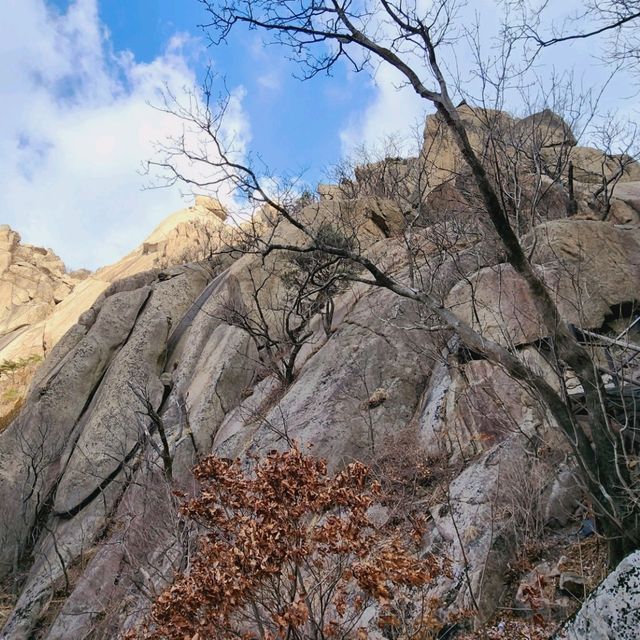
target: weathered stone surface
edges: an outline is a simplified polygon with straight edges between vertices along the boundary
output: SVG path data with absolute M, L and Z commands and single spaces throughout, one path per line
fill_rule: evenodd
M 420 163 L 418 158 L 410 158 L 388 157 L 383 160 L 368 164 L 357 166 L 354 171 L 356 180 L 352 188 L 359 197 L 366 196 L 372 196 L 392 199 L 401 204 L 406 210 L 410 210 L 413 205 L 417 205 L 423 198 L 428 189 L 428 182 L 420 171 Z
M 82 281 L 82 274 L 68 274 L 62 261 L 52 251 L 21 243 L 20 236 L 6 225 L 0 225 L 0 336 L 9 334 L 19 328 L 37 323 L 49 316 L 56 305 L 66 298 L 76 285 Z
M 145 410 L 137 395 L 147 396 L 154 408 L 159 408 L 164 389 L 160 377 L 166 355 L 166 345 L 171 328 L 176 325 L 205 284 L 204 275 L 188 270 L 177 274 L 171 279 L 155 283 L 126 343 L 112 361 L 92 405 L 87 408 L 79 437 L 74 446 L 56 493 L 54 511 L 61 513 L 70 511 L 102 482 L 118 469 L 141 437 L 141 417 L 138 412 Z
M 598 328 L 613 305 L 640 299 L 640 231 L 631 229 L 622 229 L 604 222 L 581 220 L 565 220 L 539 225 L 525 240 L 525 245 L 532 254 L 532 259 L 565 320 L 583 328 Z M 530 343 L 549 334 L 546 324 L 536 308 L 525 281 L 508 265 L 502 264 L 481 270 L 467 281 L 459 284 L 453 289 L 447 300 L 448 306 L 486 337 L 502 344 L 515 345 Z
M 141 246 L 114 264 L 90 274 L 80 271 L 67 274 L 61 261 L 51 252 L 35 247 L 19 245 L 19 236 L 5 226 L 0 229 L 0 307 L 4 303 L 5 311 L 0 308 L 0 335 L 7 334 L 11 338 L 0 344 L 0 360 L 12 360 L 34 354 L 45 355 L 107 288 L 115 282 L 136 274 L 190 260 L 202 259 L 212 251 L 219 230 L 223 228 L 226 212 L 216 200 L 198 195 L 193 206 L 170 215 L 154 230 Z M 5 263 L 12 265 L 3 273 L 2 267 Z M 24 327 L 21 332 L 14 331 L 19 327 Z
M 101 314 L 94 325 L 55 366 L 49 367 L 47 373 L 32 390 L 24 411 L 0 436 L 0 502 L 7 511 L 16 514 L 16 518 L 0 520 L 0 573 L 4 574 L 12 567 L 15 554 L 22 550 L 44 501 L 48 498 L 64 465 L 61 457 L 67 444 L 73 440 L 76 424 L 92 396 L 96 391 L 114 353 L 126 342 L 141 307 L 149 295 L 148 289 L 116 294 L 105 300 Z
M 583 183 L 598 185 L 602 185 L 603 179 L 610 180 L 621 171 L 620 184 L 640 180 L 640 165 L 636 162 L 627 157 L 616 155 L 608 155 L 597 149 L 588 147 L 574 147 L 569 154 L 568 158 L 573 163 L 574 171 L 574 179 Z
M 417 399 L 416 391 L 426 382 L 429 371 L 422 366 L 411 338 L 389 326 L 383 318 L 393 309 L 388 307 L 390 292 L 378 292 L 363 297 L 348 314 L 324 346 L 307 360 L 295 383 L 251 430 L 236 433 L 225 442 L 219 442 L 217 446 L 231 455 L 238 455 L 245 449 L 263 452 L 274 446 L 286 445 L 286 441 L 280 433 L 304 443 L 313 443 L 315 453 L 328 459 L 334 466 L 345 458 L 366 456 L 386 434 L 399 430 L 411 418 Z M 369 406 L 368 399 L 378 386 L 387 389 L 387 401 L 375 407 Z
M 164 586 L 179 566 L 185 536 L 177 519 L 173 488 L 193 491 L 192 467 L 200 456 L 207 452 L 225 414 L 232 411 L 241 400 L 243 391 L 251 382 L 257 358 L 248 343 L 246 334 L 218 319 L 216 309 L 224 292 L 224 276 L 213 281 L 193 303 L 194 314 L 188 311 L 182 315 L 188 322 L 176 322 L 170 338 L 159 342 L 169 350 L 156 380 L 163 381 L 165 400 L 159 409 L 171 448 L 173 460 L 173 486 L 167 484 L 162 465 L 154 448 L 145 448 L 133 477 L 123 474 L 113 479 L 114 490 L 121 497 L 114 519 L 128 524 L 124 529 L 116 528 L 105 545 L 101 546 L 51 627 L 50 638 L 80 637 L 96 627 L 104 628 L 107 635 L 117 635 L 119 629 L 137 619 L 148 604 L 141 592 L 156 591 Z M 73 516 L 68 525 L 83 531 L 85 548 L 93 543 L 98 532 L 87 516 L 97 503 L 112 508 L 114 501 L 108 496 L 99 495 L 84 509 Z M 147 349 L 156 318 L 152 295 L 145 310 L 140 316 L 127 346 L 143 346 Z M 133 382 L 149 375 L 149 365 L 154 362 L 153 354 L 139 372 L 128 368 L 129 356 L 142 354 L 138 349 L 129 350 L 125 347 L 111 365 L 122 375 L 131 375 Z M 34 600 L 35 585 L 25 597 L 23 618 L 32 622 L 45 606 Z M 123 430 L 129 426 L 126 413 L 132 407 L 114 408 L 122 420 L 113 427 L 122 435 L 106 443 L 95 442 L 105 448 L 128 435 Z M 34 583 L 43 594 L 51 591 L 51 581 L 34 575 Z M 69 473 L 77 471 L 82 461 L 72 459 L 68 467 Z M 168 303 L 175 291 L 167 290 L 157 304 Z M 116 463 L 127 447 L 121 446 L 111 453 Z M 69 550 L 74 549 L 73 540 L 63 537 L 59 541 Z M 94 424 L 96 435 L 104 423 L 98 419 Z M 122 389 L 109 394 L 117 398 L 127 392 Z M 100 463 L 102 454 L 98 450 L 91 453 Z M 70 484 L 82 475 L 75 474 L 70 477 Z M 184 289 L 184 283 L 176 279 L 175 285 Z M 93 411 L 100 418 L 100 403 Z M 173 280 L 164 280 L 160 284 L 166 287 Z M 12 631 L 6 637 L 20 637 Z
M 317 205 L 311 205 L 302 214 L 305 220 L 312 220 L 316 224 L 329 220 L 348 237 L 357 236 L 359 241 L 365 243 L 365 246 L 383 238 L 395 236 L 404 229 L 404 218 L 398 203 L 385 197 L 368 196 L 348 200 L 324 201 Z
M 535 436 L 546 422 L 545 412 L 539 401 L 501 368 L 485 360 L 475 360 L 454 368 L 444 407 L 446 417 L 445 428 L 433 432 L 433 436 L 440 447 L 455 458 L 467 459 L 516 434 L 523 434 L 528 438 Z
M 614 197 L 611 201 L 608 215 L 606 219 L 613 224 L 636 227 L 640 225 L 640 209 L 637 209 L 632 206 L 625 200 Z
M 640 629 L 640 552 L 635 552 L 623 560 L 618 566 L 587 599 L 572 620 L 555 636 L 555 640 L 609 640 L 614 638 L 618 640 L 635 640 L 638 636 L 638 629 Z
M 539 148 L 543 148 L 572 147 L 576 144 L 576 140 L 568 124 L 558 115 L 549 109 L 544 110 L 526 117 L 518 121 L 517 126 L 523 136 L 531 140 L 534 145 Z
M 317 187 L 317 192 L 321 200 L 337 200 L 344 199 L 349 196 L 345 191 L 340 185 L 334 184 L 319 184 Z
M 619 224 L 636 226 L 640 225 L 640 181 L 631 181 L 627 182 L 621 181 L 613 188 L 613 196 L 611 204 L 610 220 L 615 223 Z
M 496 445 L 468 466 L 452 481 L 447 490 L 447 501 L 429 508 L 435 527 L 428 541 L 429 546 L 452 561 L 452 577 L 441 576 L 432 590 L 433 595 L 441 598 L 447 606 L 479 609 L 479 613 L 484 616 L 492 613 L 504 587 L 504 574 L 506 566 L 513 553 L 513 542 L 509 533 L 495 516 L 495 499 L 501 476 L 501 464 L 512 464 L 523 455 L 522 443 L 515 437 Z
M 424 174 L 430 188 L 432 189 L 462 173 L 466 170 L 466 164 L 451 134 L 439 115 L 432 115 L 427 118 L 425 126 L 423 145 L 420 158 L 420 171 Z M 482 156 L 486 141 L 491 131 L 505 133 L 514 127 L 515 121 L 507 113 L 489 109 L 473 108 L 463 103 L 457 110 L 459 117 L 466 127 L 472 147 Z
M 577 480 L 575 473 L 565 467 L 559 471 L 550 488 L 546 498 L 545 513 L 545 519 L 547 523 L 553 526 L 564 526 L 571 521 L 579 504 L 583 492 Z
M 231 457 L 248 453 L 260 455 L 298 440 L 336 469 L 355 458 L 376 463 L 398 442 L 412 442 L 409 459 L 428 464 L 432 473 L 410 498 L 425 516 L 424 549 L 450 559 L 452 571 L 429 586 L 428 597 L 440 598 L 444 613 L 477 608 L 482 616 L 492 616 L 507 587 L 505 573 L 512 570 L 518 535 L 506 496 L 515 474 L 534 495 L 541 525 L 566 523 L 579 496 L 569 468 L 558 468 L 564 449 L 538 401 L 499 368 L 460 348 L 452 331 L 431 326 L 435 320 L 425 308 L 385 290 L 354 283 L 336 298 L 332 326 L 325 332 L 319 315 L 309 321 L 311 336 L 298 355 L 293 382 L 285 387 L 262 361 L 255 342 L 229 316 L 229 306 L 255 319 L 252 301 L 256 282 L 275 336 L 281 335 L 282 276 L 287 254 L 229 256 L 211 273 L 192 264 L 173 269 L 163 262 L 194 246 L 208 229 L 231 239 L 216 201 L 199 197 L 195 205 L 162 224 L 135 253 L 79 282 L 69 295 L 63 287 L 51 289 L 52 300 L 64 298 L 46 324 L 16 329 L 0 340 L 0 350 L 21 343 L 54 345 L 36 377 L 24 413 L 0 437 L 0 500 L 16 518 L 0 520 L 0 569 L 8 571 L 19 553 L 25 550 L 25 578 L 18 601 L 0 637 L 15 640 L 38 635 L 49 639 L 117 637 L 149 607 L 148 594 L 159 593 L 183 566 L 195 535 L 177 516 L 176 489 L 188 495 L 198 490 L 190 469 L 208 452 Z M 398 170 L 407 181 L 419 162 L 392 161 L 360 168 L 354 184 L 321 191 L 323 197 L 295 214 L 314 227 L 328 222 L 348 234 L 365 254 L 404 284 L 426 287 L 438 302 L 447 299 L 482 332 L 511 346 L 534 342 L 546 332 L 522 282 L 503 264 L 494 241 L 475 217 L 480 210 L 463 174 L 460 181 L 441 182 L 422 203 L 424 217 L 412 232 L 411 246 L 419 260 L 409 273 L 404 232 L 408 210 L 389 198 L 389 175 Z M 521 180 L 523 207 L 532 213 L 517 230 L 536 228 L 525 239 L 527 249 L 569 319 L 579 324 L 600 322 L 611 305 L 638 298 L 638 231 L 582 220 L 539 222 L 564 215 L 567 200 L 559 184 L 534 176 Z M 549 111 L 521 121 L 497 112 L 481 112 L 462 106 L 460 115 L 468 121 L 474 146 L 485 142 L 487 120 L 534 148 L 576 144 L 564 122 Z M 434 182 L 460 167 L 457 152 L 432 118 L 426 133 L 447 152 L 434 161 Z M 255 226 L 286 244 L 305 243 L 305 235 L 264 208 Z M 144 415 L 134 389 L 148 394 L 151 408 L 158 413 L 172 460 L 171 469 L 163 463 L 156 426 Z M 553 385 L 558 384 L 535 345 L 513 350 Z M 69 593 L 57 609 L 51 602 L 72 567 Z M 632 209 L 634 181 L 616 200 Z M 554 460 L 537 460 L 542 448 L 554 452 Z M 383 522 L 393 510 L 386 506 L 377 512 Z M 345 197 L 345 186 L 362 189 Z
M 512 169 L 517 164 L 519 171 L 535 173 L 534 159 L 546 153 L 562 153 L 567 154 L 576 141 L 568 125 L 556 114 L 548 109 L 523 119 L 515 118 L 505 112 L 462 104 L 457 110 L 460 119 L 465 127 L 472 147 L 481 159 L 489 157 L 488 170 L 492 172 L 496 161 Z M 430 190 L 441 184 L 467 172 L 467 166 L 451 134 L 439 116 L 431 115 L 426 120 L 419 168 Z
M 81 553 L 91 546 L 94 539 L 107 526 L 110 510 L 108 505 L 112 504 L 122 490 L 122 485 L 118 480 L 104 489 L 100 500 L 95 500 L 84 510 L 81 520 L 59 520 L 53 519 L 47 522 L 48 531 L 40 538 L 33 551 L 33 562 L 16 604 L 0 633 L 2 639 L 14 638 L 19 639 L 30 637 L 42 614 L 51 605 L 56 583 L 63 583 L 72 565 L 78 558 Z
M 208 275 L 201 269 L 176 269 L 163 278 L 154 280 L 154 274 L 132 278 L 115 286 L 94 307 L 96 317 L 90 327 L 77 324 L 77 336 L 65 337 L 45 365 L 33 390 L 26 410 L 2 436 L 0 447 L 3 462 L 0 490 L 4 504 L 23 515 L 14 521 L 3 521 L 2 570 L 7 570 L 13 558 L 7 553 L 25 548 L 28 538 L 33 539 L 33 564 L 14 612 L 6 623 L 3 638 L 24 637 L 46 607 L 56 581 L 105 528 L 114 506 L 126 487 L 129 476 L 123 465 L 136 451 L 149 427 L 148 418 L 138 413 L 142 408 L 135 393 L 148 394 L 152 406 L 157 409 L 163 397 L 163 387 L 160 377 L 166 362 L 169 330 L 184 314 L 206 284 Z M 50 504 L 43 509 L 45 498 Z

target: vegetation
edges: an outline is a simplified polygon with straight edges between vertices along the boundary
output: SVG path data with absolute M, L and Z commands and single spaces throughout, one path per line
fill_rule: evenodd
M 263 261 L 261 276 L 250 274 L 250 304 L 245 306 L 241 295 L 230 295 L 225 305 L 223 316 L 225 321 L 246 331 L 252 338 L 262 364 L 286 386 L 293 382 L 296 372 L 296 360 L 303 347 L 314 335 L 314 328 L 311 323 L 316 314 L 321 316 L 324 333 L 330 336 L 334 310 L 334 297 L 344 289 L 345 283 L 355 272 L 355 263 L 342 257 L 314 250 L 307 252 L 290 252 L 283 255 L 284 260 L 269 264 Z M 317 232 L 319 237 L 335 246 L 349 250 L 353 245 L 352 241 L 329 223 L 322 223 Z
M 127 637 L 179 639 L 183 638 L 328 640 L 342 638 L 368 639 L 370 627 L 385 629 L 395 637 L 430 638 L 442 624 L 434 616 L 437 603 L 424 600 L 423 589 L 445 569 L 431 554 L 418 554 L 416 550 L 423 531 L 386 530 L 372 521 L 369 511 L 380 492 L 380 485 L 368 482 L 368 468 L 356 461 L 334 476 L 328 472 L 326 463 L 295 448 L 283 453 L 273 452 L 246 471 L 241 463 L 210 456 L 196 467 L 195 476 L 201 485 L 200 495 L 186 503 L 181 512 L 204 532 L 187 574 L 181 576 L 158 598 L 144 627 Z
M 35 354 L 33 355 L 13 361 L 5 360 L 0 364 L 0 377 L 8 375 L 14 376 L 15 372 L 30 365 L 40 363 L 42 360 L 42 356 Z
M 582 342 L 560 312 L 552 293 L 524 249 L 512 209 L 523 173 L 531 173 L 539 189 L 546 179 L 565 188 L 562 168 L 568 160 L 559 153 L 555 168 L 540 160 L 546 128 L 543 117 L 531 118 L 533 133 L 527 142 L 510 137 L 493 107 L 503 104 L 507 90 L 519 85 L 524 91 L 532 57 L 514 60 L 523 32 L 504 28 L 499 57 L 486 62 L 475 34 L 458 28 L 458 3 L 448 0 L 433 2 L 428 9 L 416 2 L 353 3 L 349 1 L 291 2 L 255 0 L 203 2 L 209 14 L 208 31 L 214 44 L 223 40 L 240 25 L 261 30 L 294 54 L 306 79 L 329 70 L 341 59 L 359 71 L 379 64 L 391 66 L 416 93 L 435 109 L 442 130 L 465 165 L 465 172 L 478 214 L 478 226 L 484 226 L 498 242 L 506 263 L 522 280 L 545 327 L 559 390 L 514 349 L 486 338 L 445 305 L 426 282 L 407 281 L 361 249 L 337 245 L 318 234 L 318 228 L 299 217 L 286 200 L 268 194 L 252 165 L 238 162 L 216 133 L 225 110 L 218 111 L 208 102 L 204 113 L 167 102 L 166 110 L 196 126 L 213 142 L 204 152 L 184 149 L 184 139 L 166 146 L 167 159 L 152 163 L 169 172 L 170 181 L 183 179 L 194 185 L 194 177 L 181 175 L 174 160 L 184 154 L 201 167 L 209 166 L 214 174 L 203 187 L 230 182 L 245 198 L 261 207 L 267 205 L 302 234 L 306 241 L 303 246 L 256 234 L 245 242 L 250 251 L 265 256 L 277 251 L 319 252 L 357 264 L 368 276 L 356 275 L 351 279 L 388 290 L 423 307 L 436 326 L 447 326 L 455 332 L 465 348 L 500 367 L 542 402 L 571 449 L 592 502 L 602 532 L 608 541 L 611 566 L 640 545 L 640 498 L 632 476 L 632 456 L 624 441 L 623 430 L 613 427 L 611 406 L 593 352 Z M 479 146 L 473 144 L 474 132 L 456 107 L 456 96 L 467 97 L 460 78 L 449 73 L 450 61 L 461 46 L 469 46 L 477 62 L 473 73 L 480 79 L 479 118 L 483 143 Z M 579 416 L 565 387 L 567 370 L 575 376 L 585 396 Z M 407 252 L 411 262 L 422 256 L 420 247 L 407 238 Z M 212 87 L 206 87 L 203 94 L 210 100 Z M 540 200 L 536 197 L 531 207 L 534 211 Z M 560 143 L 561 150 L 567 148 L 567 140 Z M 512 175 L 517 183 L 514 197 Z M 551 93 L 561 92 L 556 84 Z

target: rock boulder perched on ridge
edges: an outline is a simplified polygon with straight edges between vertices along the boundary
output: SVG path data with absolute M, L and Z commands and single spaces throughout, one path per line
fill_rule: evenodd
M 613 305 L 640 300 L 640 230 L 621 229 L 608 223 L 588 220 L 563 220 L 539 225 L 524 241 L 539 273 L 550 289 L 561 314 L 568 322 L 587 329 L 600 327 Z M 448 306 L 482 334 L 501 344 L 514 345 L 530 343 L 549 335 L 544 320 L 538 312 L 524 280 L 506 263 L 478 271 L 466 281 L 461 281 L 451 292 L 447 301 Z

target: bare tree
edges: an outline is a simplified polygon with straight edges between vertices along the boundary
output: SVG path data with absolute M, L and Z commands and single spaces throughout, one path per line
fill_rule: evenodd
M 141 433 L 141 437 L 144 442 L 148 442 L 154 450 L 162 462 L 164 472 L 167 482 L 171 483 L 173 480 L 173 458 L 163 418 L 159 412 L 161 408 L 156 408 L 147 389 L 140 386 L 138 387 L 129 382 L 129 387 L 132 392 L 141 405 L 141 409 L 136 411 L 136 415 L 138 419 L 138 426 Z M 154 432 L 157 432 L 160 440 L 160 446 L 154 440 Z M 165 386 L 165 396 L 168 395 L 169 388 Z
M 505 369 L 514 378 L 529 386 L 543 402 L 574 452 L 585 484 L 591 495 L 604 535 L 608 538 L 612 565 L 640 544 L 640 528 L 637 490 L 633 483 L 621 436 L 612 428 L 607 397 L 594 359 L 559 312 L 549 289 L 533 266 L 513 226 L 505 197 L 505 180 L 488 169 L 485 159 L 472 144 L 467 125 L 456 108 L 440 53 L 455 45 L 456 1 L 439 0 L 426 12 L 421 3 L 386 0 L 359 4 L 348 0 L 326 0 L 305 2 L 256 0 L 204 2 L 211 19 L 206 26 L 214 43 L 224 39 L 240 23 L 266 32 L 295 56 L 307 78 L 328 70 L 343 58 L 360 70 L 373 61 L 393 66 L 420 97 L 431 104 L 465 164 L 488 224 L 499 242 L 506 261 L 524 281 L 551 342 L 559 371 L 571 370 L 583 388 L 586 422 L 577 419 L 566 394 L 553 388 L 545 378 L 510 349 L 484 337 L 444 305 L 432 292 L 413 283 L 406 284 L 368 253 L 343 246 L 320 236 L 315 228 L 264 189 L 257 171 L 228 152 L 218 135 L 219 117 L 211 108 L 211 93 L 205 90 L 206 106 L 196 113 L 166 105 L 168 110 L 187 120 L 211 140 L 213 154 L 185 149 L 184 140 L 177 141 L 167 159 L 152 164 L 168 170 L 174 180 L 183 178 L 172 159 L 186 152 L 191 159 L 208 165 L 218 173 L 203 185 L 210 188 L 227 180 L 254 202 L 265 203 L 300 234 L 302 243 L 289 243 L 269 234 L 254 238 L 252 250 L 267 255 L 275 251 L 320 252 L 359 264 L 368 275 L 353 275 L 351 279 L 373 286 L 384 287 L 427 308 L 435 319 L 457 333 L 465 347 Z
M 354 272 L 354 263 L 344 258 L 319 251 L 303 252 L 291 252 L 283 255 L 281 261 L 263 260 L 259 265 L 263 268 L 255 274 L 252 270 L 248 273 L 249 285 L 247 305 L 236 282 L 231 278 L 228 297 L 222 305 L 221 314 L 223 320 L 244 330 L 251 336 L 262 364 L 286 386 L 292 383 L 296 374 L 296 361 L 305 344 L 314 336 L 313 318 L 319 315 L 322 320 L 322 328 L 327 338 L 331 335 L 334 310 L 334 297 L 343 289 L 345 282 Z M 348 249 L 350 241 L 328 223 L 323 223 L 317 231 L 318 236 L 330 244 Z
M 507 4 L 514 5 L 523 12 L 521 28 L 525 36 L 533 41 L 537 47 L 541 49 L 577 40 L 594 39 L 600 36 L 606 39 L 605 50 L 609 59 L 615 60 L 633 68 L 640 59 L 640 41 L 637 30 L 640 19 L 640 2 L 636 0 L 589 0 L 581 5 L 572 15 L 567 15 L 564 21 L 559 21 L 556 26 L 544 24 L 545 13 L 549 5 L 548 1 L 531 3 L 527 0 L 516 0 Z M 575 24 L 584 25 L 576 30 Z

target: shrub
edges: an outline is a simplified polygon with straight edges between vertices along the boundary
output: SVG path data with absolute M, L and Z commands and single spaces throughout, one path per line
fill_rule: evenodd
M 200 494 L 182 507 L 183 515 L 199 524 L 204 531 L 188 574 L 183 574 L 157 599 L 145 624 L 127 638 L 202 639 L 206 638 L 293 639 L 368 638 L 372 625 L 381 628 L 387 637 L 431 637 L 429 630 L 438 626 L 433 614 L 434 605 L 424 597 L 424 589 L 442 570 L 441 564 L 431 555 L 420 557 L 405 535 L 374 526 L 368 515 L 380 487 L 368 481 L 368 470 L 362 463 L 352 463 L 337 475 L 329 475 L 325 461 L 303 454 L 296 446 L 284 453 L 272 452 L 262 462 L 252 461 L 245 470 L 240 462 L 209 456 L 193 471 L 201 486 Z

